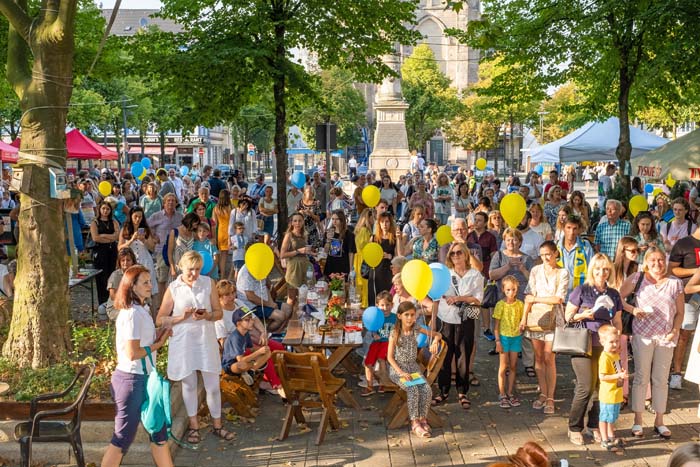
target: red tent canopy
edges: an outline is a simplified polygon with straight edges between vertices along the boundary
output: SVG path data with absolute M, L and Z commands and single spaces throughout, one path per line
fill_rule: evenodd
M 15 147 L 0 140 L 0 150 L 1 158 L 2 162 L 9 163 L 18 163 L 18 149 Z
M 77 160 L 98 160 L 113 161 L 118 159 L 118 153 L 110 150 L 96 143 L 81 133 L 77 128 L 66 133 L 66 144 L 68 155 L 68 159 Z M 21 139 L 18 138 L 10 144 L 16 147 L 20 147 Z

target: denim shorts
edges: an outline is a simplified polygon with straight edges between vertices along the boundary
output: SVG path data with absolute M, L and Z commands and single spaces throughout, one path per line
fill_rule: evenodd
M 500 338 L 502 348 L 504 353 L 507 352 L 521 352 L 522 348 L 522 335 L 512 337 L 508 336 L 501 335 Z
M 110 443 L 120 449 L 125 455 L 134 440 L 141 421 L 141 407 L 146 397 L 146 377 L 141 374 L 127 373 L 116 369 L 112 375 L 110 388 L 115 405 L 116 414 L 114 432 Z M 160 432 L 151 435 L 151 441 L 160 444 L 166 442 L 168 438 L 167 429 L 165 425 Z
M 615 423 L 619 417 L 620 411 L 621 403 L 607 403 L 599 402 L 599 421 L 606 423 Z

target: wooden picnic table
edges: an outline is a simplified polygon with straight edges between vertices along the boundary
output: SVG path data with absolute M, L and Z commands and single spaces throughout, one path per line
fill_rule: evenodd
M 289 322 L 286 334 L 281 344 L 291 347 L 300 352 L 322 351 L 325 353 L 330 352 L 327 358 L 331 372 L 340 365 L 353 374 L 357 373 L 361 370 L 347 358 L 350 353 L 363 345 L 361 331 L 346 332 L 345 330 L 333 332 L 306 334 L 300 320 L 294 319 Z M 356 409 L 360 409 L 360 405 L 347 388 L 343 387 L 338 394 L 343 403 Z

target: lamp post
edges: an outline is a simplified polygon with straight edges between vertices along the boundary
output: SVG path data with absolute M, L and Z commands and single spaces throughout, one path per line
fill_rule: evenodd
M 543 128 L 544 116 L 548 114 L 550 112 L 544 111 L 539 111 L 538 113 L 539 117 L 540 133 L 540 139 L 539 143 L 542 144 L 543 142 Z

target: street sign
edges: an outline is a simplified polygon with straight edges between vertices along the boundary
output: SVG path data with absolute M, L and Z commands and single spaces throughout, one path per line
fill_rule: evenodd
M 247 146 L 247 148 L 249 152 L 250 154 L 250 152 L 255 150 L 256 148 L 256 146 L 254 144 L 250 143 Z
M 200 147 L 198 151 L 198 154 L 201 156 L 205 155 L 204 154 L 204 149 Z
M 249 150 L 248 153 L 248 157 L 249 155 L 251 157 L 255 155 L 255 150 Z

